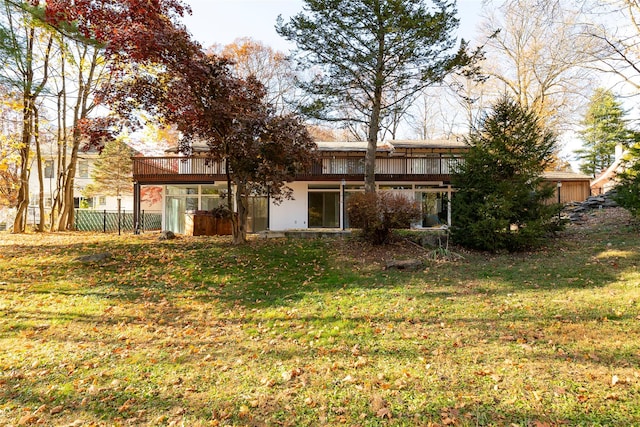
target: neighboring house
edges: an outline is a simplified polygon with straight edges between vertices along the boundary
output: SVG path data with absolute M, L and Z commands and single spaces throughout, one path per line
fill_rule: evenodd
M 616 175 L 624 170 L 624 164 L 623 159 L 627 152 L 624 149 L 622 145 L 616 145 L 614 162 L 591 182 L 591 191 L 593 195 L 601 195 L 606 193 L 615 187 L 617 183 L 616 179 Z
M 79 209 L 117 212 L 118 201 L 116 196 L 99 195 L 88 198 L 84 196 L 84 190 L 91 181 L 91 172 L 94 164 L 99 155 L 97 151 L 79 152 L 74 185 L 74 208 Z M 57 186 L 57 181 L 59 174 L 56 147 L 52 145 L 45 145 L 42 149 L 43 162 L 42 160 L 44 188 L 44 206 L 46 214 L 50 213 Z M 32 158 L 32 163 L 29 180 L 29 205 L 27 215 L 27 224 L 34 225 L 40 223 L 39 204 L 39 194 L 40 188 L 36 160 Z M 160 188 L 147 187 L 140 206 L 142 210 L 159 212 L 162 208 L 161 201 L 158 196 Z M 128 194 L 121 197 L 121 211 L 132 213 L 134 204 L 133 195 Z M 7 228 L 12 224 L 15 214 L 15 210 L 5 209 L 0 212 L 0 220 Z M 44 222 L 48 224 L 48 218 Z
M 364 160 L 367 142 L 317 142 L 319 158 L 310 170 L 300 175 L 288 185 L 293 191 L 293 199 L 277 204 L 266 195 L 256 195 L 250 199 L 249 232 L 268 230 L 276 231 L 302 229 L 339 229 L 350 228 L 345 212 L 346 203 L 352 194 L 364 191 Z M 378 144 L 376 161 L 376 183 L 379 190 L 402 193 L 419 202 L 422 209 L 422 218 L 414 227 L 439 227 L 451 224 L 451 199 L 455 191 L 451 184 L 451 174 L 467 149 L 464 141 L 452 140 L 424 141 L 405 141 L 396 140 Z M 134 157 L 133 177 L 134 181 L 134 208 L 146 186 L 163 186 L 163 228 L 178 233 L 188 233 L 193 215 L 198 211 L 206 211 L 226 203 L 227 185 L 224 164 L 207 161 L 200 149 L 195 149 L 191 156 L 173 155 L 161 157 Z M 578 174 L 562 173 L 551 173 L 545 178 L 549 181 L 562 183 L 562 201 L 580 201 L 589 197 L 589 178 Z

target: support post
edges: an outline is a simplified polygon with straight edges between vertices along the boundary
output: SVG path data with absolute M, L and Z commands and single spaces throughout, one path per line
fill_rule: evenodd
M 134 182 L 133 201 L 133 222 L 134 234 L 140 234 L 140 185 L 138 182 Z
M 560 206 L 561 202 L 561 191 L 562 183 L 563 182 L 559 181 L 557 183 L 557 195 L 558 203 Z M 562 221 L 561 220 L 561 210 L 559 210 L 558 213 L 558 222 Z
M 118 234 L 120 237 L 121 233 L 121 197 L 119 193 L 118 192 L 117 199 L 117 204 L 118 216 L 117 214 L 118 222 Z

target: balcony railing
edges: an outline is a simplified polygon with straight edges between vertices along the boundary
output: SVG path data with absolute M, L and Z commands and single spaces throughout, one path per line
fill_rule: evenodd
M 133 172 L 134 180 L 140 182 L 190 182 L 221 179 L 227 174 L 224 162 L 214 161 L 200 157 L 138 157 L 133 159 Z M 376 175 L 397 179 L 422 177 L 426 179 L 435 177 L 439 178 L 450 176 L 455 168 L 462 160 L 460 156 L 446 155 L 425 157 L 385 157 L 376 159 Z M 301 173 L 300 177 L 306 179 L 320 179 L 361 178 L 364 174 L 364 158 L 334 156 L 321 158 L 313 164 L 309 171 Z

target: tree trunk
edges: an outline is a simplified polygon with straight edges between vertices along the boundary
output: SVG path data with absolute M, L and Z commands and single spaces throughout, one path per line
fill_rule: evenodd
M 380 126 L 381 99 L 382 95 L 381 88 L 376 90 L 376 96 L 372 110 L 368 133 L 368 141 L 367 150 L 365 156 L 365 193 L 375 193 L 376 189 L 375 176 L 375 168 L 379 126 Z
M 75 228 L 75 213 L 74 198 L 75 176 L 77 168 L 78 154 L 82 136 L 78 129 L 78 125 L 82 119 L 87 118 L 95 105 L 90 102 L 89 98 L 95 79 L 96 70 L 99 64 L 99 54 L 97 48 L 91 51 L 89 46 L 83 45 L 79 54 L 80 62 L 84 63 L 86 61 L 89 65 L 88 73 L 85 80 L 83 67 L 78 67 L 78 77 L 77 100 L 74 106 L 73 121 L 73 131 L 71 139 L 71 152 L 65 172 L 64 183 L 60 199 L 62 202 L 56 229 L 60 231 L 65 230 L 70 230 Z
M 38 178 L 38 183 L 39 187 L 38 196 L 39 222 L 36 226 L 36 230 L 40 232 L 44 231 L 45 210 L 44 207 L 44 185 L 43 168 L 41 147 L 40 143 L 38 110 L 34 104 L 33 112 L 34 116 L 33 121 L 34 140 L 36 149 L 36 159 Z
M 29 181 L 30 169 L 29 165 L 30 159 L 30 145 L 33 113 L 31 108 L 32 104 L 31 98 L 25 93 L 23 96 L 22 138 L 20 152 L 20 186 L 18 190 L 17 201 L 17 208 L 16 215 L 14 219 L 13 229 L 13 233 L 25 233 L 27 218 L 27 210 L 29 202 Z
M 61 90 L 58 94 L 57 109 L 57 123 L 58 127 L 57 134 L 57 147 L 56 182 L 55 197 L 52 196 L 51 218 L 50 225 L 50 231 L 55 231 L 58 226 L 59 215 L 61 211 L 63 203 L 61 199 L 62 195 L 61 191 L 64 187 L 66 177 L 64 171 L 66 167 L 67 135 L 66 113 L 67 109 L 66 83 L 65 64 L 66 59 L 65 50 L 62 48 L 61 72 L 60 77 L 62 81 L 62 85 Z
M 70 156 L 68 168 L 66 172 L 66 177 L 62 191 L 62 205 L 58 220 L 57 230 L 60 231 L 75 229 L 74 192 L 75 177 L 77 166 L 78 153 L 80 141 L 79 142 L 80 137 L 79 132 L 74 131 L 72 152 Z
M 243 244 L 247 242 L 246 236 L 247 232 L 246 227 L 248 216 L 248 197 L 246 189 L 244 185 L 236 182 L 236 191 L 235 195 L 237 215 L 232 215 L 233 233 L 233 244 Z
M 368 140 L 367 150 L 365 156 L 365 175 L 364 184 L 366 193 L 376 193 L 375 174 L 375 165 L 377 148 L 378 136 L 380 128 L 380 119 L 382 107 L 382 99 L 385 65 L 384 60 L 386 47 L 385 46 L 385 35 L 383 30 L 378 35 L 378 47 L 376 73 L 376 80 L 374 86 L 371 114 L 369 124 L 367 142 Z

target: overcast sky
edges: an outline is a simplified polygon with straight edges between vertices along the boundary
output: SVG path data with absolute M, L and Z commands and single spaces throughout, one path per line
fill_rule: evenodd
M 261 42 L 278 50 L 285 51 L 290 47 L 284 39 L 277 35 L 274 28 L 278 15 L 282 15 L 286 19 L 302 10 L 303 0 L 183 0 L 193 9 L 193 14 L 185 18 L 185 24 L 192 34 L 205 48 L 215 44 L 226 45 L 241 37 L 248 37 Z M 458 35 L 470 40 L 474 35 L 481 8 L 481 0 L 458 0 L 457 5 L 459 13 L 460 24 Z

